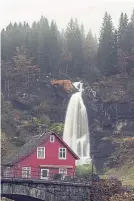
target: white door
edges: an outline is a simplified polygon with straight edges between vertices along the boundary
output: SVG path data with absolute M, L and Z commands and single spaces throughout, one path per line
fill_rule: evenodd
M 49 169 L 41 169 L 41 179 L 48 179 L 49 173 Z

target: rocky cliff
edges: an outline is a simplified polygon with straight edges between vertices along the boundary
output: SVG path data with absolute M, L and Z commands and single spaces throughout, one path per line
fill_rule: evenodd
M 98 171 L 104 170 L 105 167 L 112 168 L 116 165 L 111 158 L 113 157 L 117 162 L 116 166 L 120 167 L 129 161 L 131 161 L 132 167 L 134 163 L 132 157 L 129 153 L 128 148 L 124 155 L 124 150 L 126 150 L 126 144 L 120 144 L 120 142 L 127 138 L 128 140 L 132 142 L 133 133 L 134 129 L 134 92 L 133 94 L 134 88 L 134 77 L 126 74 L 122 74 L 118 75 L 105 78 L 97 83 L 93 83 L 92 89 L 96 91 L 96 99 L 90 101 L 90 95 L 86 94 L 87 98 L 85 102 L 87 106 L 89 121 L 90 134 L 91 146 L 91 153 L 93 157 L 94 163 Z M 125 160 L 119 160 L 119 156 Z M 107 166 L 108 163 L 111 166 Z M 130 152 L 132 149 L 130 147 Z M 119 148 L 121 145 L 121 149 Z

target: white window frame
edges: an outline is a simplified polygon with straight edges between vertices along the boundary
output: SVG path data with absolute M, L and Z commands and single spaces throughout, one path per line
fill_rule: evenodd
M 50 135 L 50 142 L 53 142 L 51 143 L 55 142 L 55 135 Z
M 67 176 L 67 169 L 65 168 L 59 168 L 59 174 L 63 175 L 62 176 L 62 180 L 63 179 Z
M 4 177 L 10 177 L 11 172 L 11 168 L 10 167 L 6 167 L 4 170 Z
M 67 169 L 65 168 L 66 169 L 62 168 L 59 168 L 59 174 L 62 174 L 63 176 L 67 176 Z
M 31 178 L 31 167 L 22 167 L 22 178 Z
M 40 159 L 45 159 L 45 147 L 37 147 L 37 158 Z M 39 149 L 42 149 L 44 154 L 42 155 L 44 156 L 39 156 L 39 151 L 42 151 Z
M 43 179 L 48 179 L 49 175 L 49 169 L 47 169 L 41 168 L 41 172 L 39 173 L 41 173 L 40 178 Z M 47 176 L 45 177 L 42 176 L 42 171 L 45 170 L 47 171 Z
M 64 160 L 66 160 L 66 158 L 67 152 L 66 154 L 67 150 L 66 148 L 59 148 L 59 159 Z M 63 153 L 65 150 L 65 157 L 63 157 Z M 60 156 L 60 154 L 62 151 L 62 156 Z

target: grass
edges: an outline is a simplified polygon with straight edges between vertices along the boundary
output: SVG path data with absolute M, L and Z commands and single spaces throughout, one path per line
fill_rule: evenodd
M 133 166 L 129 168 L 128 167 L 127 165 L 124 166 L 119 169 L 113 169 L 115 168 L 107 170 L 104 175 L 100 175 L 100 178 L 105 179 L 107 179 L 111 177 L 115 177 L 116 178 L 122 182 L 122 185 L 127 186 L 125 185 L 129 186 L 134 187 L 134 166 Z
M 129 137 L 119 138 L 117 137 L 112 139 L 113 142 L 118 143 L 117 145 L 118 145 L 116 150 L 113 154 L 113 161 L 118 164 L 117 167 L 119 168 L 116 168 L 113 164 L 113 168 L 109 169 L 109 168 L 106 169 L 104 175 L 100 175 L 101 178 L 106 179 L 111 178 L 109 177 L 114 177 L 121 181 L 123 185 L 125 185 L 129 186 L 134 187 L 134 137 Z

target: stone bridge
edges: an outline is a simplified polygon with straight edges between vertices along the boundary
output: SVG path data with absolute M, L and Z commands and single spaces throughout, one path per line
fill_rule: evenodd
M 17 201 L 25 201 L 23 200 L 30 201 L 57 201 L 89 201 L 90 199 L 90 190 L 91 184 L 78 183 L 66 182 L 58 181 L 38 180 L 10 178 L 1 179 L 1 196 L 4 197 Z

